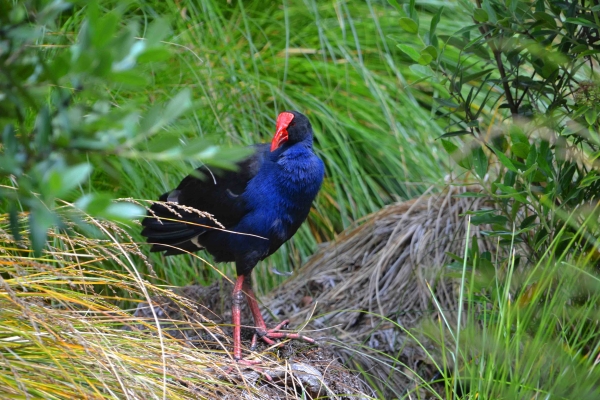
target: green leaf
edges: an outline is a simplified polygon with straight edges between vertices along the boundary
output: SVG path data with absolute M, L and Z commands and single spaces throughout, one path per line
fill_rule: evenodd
M 600 175 L 599 177 L 598 174 L 595 170 L 592 170 L 584 177 L 579 185 L 580 188 L 588 187 L 589 186 L 600 179 Z
M 160 40 L 161 41 L 170 34 L 171 30 L 170 26 L 167 20 L 164 18 L 159 17 L 152 22 L 149 26 L 145 37 L 148 47 L 153 47 L 159 45 Z
M 49 142 L 49 138 L 51 134 L 52 129 L 49 109 L 46 105 L 40 110 L 36 119 L 35 145 L 37 151 L 44 151 Z
M 535 3 L 535 9 L 536 13 L 539 12 L 545 13 L 546 9 L 545 8 L 545 3 L 544 5 L 545 0 L 536 0 Z
M 41 254 L 47 240 L 47 230 L 54 225 L 56 221 L 56 216 L 43 204 L 37 203 L 31 210 L 29 216 L 29 221 L 30 239 L 34 254 L 35 257 L 39 257 Z
M 418 62 L 421 56 L 419 52 L 412 47 L 408 45 L 402 44 L 397 44 L 397 47 L 403 52 L 410 57 L 413 61 Z
M 452 197 L 459 198 L 483 198 L 488 197 L 488 195 L 484 193 L 478 192 L 466 192 L 458 194 L 452 196 Z
M 204 152 L 204 157 L 210 157 L 211 154 L 217 154 L 218 147 L 213 144 L 205 138 L 201 138 L 203 137 L 191 140 L 185 144 L 182 154 L 185 156 L 199 155 L 202 156 Z
M 141 207 L 131 203 L 121 202 L 123 203 L 114 202 L 109 194 L 105 193 L 95 193 L 82 196 L 75 204 L 78 208 L 95 217 L 126 222 L 144 215 L 146 211 Z
M 526 166 L 529 167 L 522 174 L 525 179 L 535 172 L 538 172 L 537 163 L 535 163 L 530 166 Z
M 106 14 L 93 23 L 92 31 L 92 35 L 91 39 L 94 46 L 100 48 L 106 45 L 114 36 L 116 32 L 119 23 L 120 17 L 115 11 L 113 11 Z
M 408 12 L 409 17 L 417 24 L 417 27 L 419 23 L 419 19 L 418 14 L 416 10 L 416 0 L 410 0 L 409 3 L 409 14 Z
M 589 126 L 593 126 L 597 120 L 597 113 L 595 109 L 594 108 L 590 108 L 584 113 L 584 117 Z
M 535 213 L 529 216 L 524 219 L 523 220 L 520 225 L 520 229 L 525 229 L 529 227 L 534 223 L 538 216 L 539 215 L 535 214 Z
M 419 64 L 424 65 L 429 65 L 433 59 L 433 58 L 429 53 L 425 52 L 421 52 L 419 59 L 417 60 Z
M 495 23 L 498 21 L 497 16 L 495 11 L 490 3 L 490 0 L 483 0 L 482 7 L 483 10 L 485 10 L 488 16 L 490 22 Z
M 579 25 L 595 29 L 598 29 L 598 25 L 591 21 L 584 18 L 566 18 L 564 23 Z
M 538 155 L 536 160 L 541 170 L 549 177 L 554 175 L 553 170 L 551 166 L 547 161 L 553 159 L 553 155 L 549 147 L 549 142 L 546 140 L 542 140 L 539 146 L 539 150 L 537 151 Z
M 461 167 L 467 170 L 471 170 L 473 167 L 473 157 L 471 152 L 466 153 L 462 152 L 455 157 L 454 158 L 456 163 Z
M 473 81 L 495 70 L 495 68 L 488 68 L 490 69 L 485 69 L 469 75 L 467 75 L 463 77 L 463 82 L 468 82 Z
M 456 136 L 468 135 L 472 134 L 472 132 L 465 130 L 456 130 L 458 131 L 453 131 L 445 133 L 444 134 L 440 136 L 440 138 L 444 138 Z
M 59 197 L 63 196 L 71 190 L 79 185 L 89 177 L 92 171 L 92 166 L 87 163 L 83 163 L 69 168 L 62 172 L 61 180 L 62 185 L 56 196 Z
M 144 74 L 141 74 L 138 72 L 130 70 L 131 71 L 126 71 L 114 72 L 109 75 L 109 79 L 116 83 L 128 85 L 132 87 L 146 87 L 149 83 L 148 77 Z
M 185 112 L 190 108 L 192 104 L 191 99 L 191 93 L 190 89 L 186 88 L 181 91 L 174 97 L 171 100 L 168 104 L 164 112 L 165 117 L 169 119 L 169 120 L 173 120 L 177 118 Z
M 399 26 L 406 31 L 410 33 L 417 33 L 418 31 L 418 24 L 410 18 L 406 17 L 402 17 L 399 21 Z
M 27 15 L 27 10 L 24 4 L 20 6 L 17 2 L 13 7 L 8 14 L 11 23 L 14 24 L 18 24 L 22 22 L 25 18 Z
M 534 249 L 535 251 L 539 250 L 539 249 L 549 237 L 549 235 L 548 231 L 544 228 L 542 228 L 542 229 L 538 231 L 534 237 L 534 244 L 535 242 Z
M 473 225 L 492 224 L 504 225 L 508 222 L 508 218 L 504 216 L 492 214 L 488 214 L 478 215 L 471 217 L 471 222 Z
M 153 48 L 149 48 L 145 50 L 140 55 L 137 60 L 139 63 L 152 62 L 157 62 L 169 60 L 173 56 L 170 50 L 166 48 L 162 47 L 155 47 Z
M 420 81 L 424 80 L 429 79 L 434 76 L 434 74 L 431 68 L 418 64 L 413 64 L 409 66 L 409 68 L 416 76 L 420 77 L 418 81 L 414 82 L 413 81 L 413 85 Z
M 388 0 L 388 3 L 395 8 L 400 12 L 403 13 L 403 11 L 401 5 L 399 4 L 397 0 Z
M 529 144 L 529 140 L 527 136 L 523 131 L 519 125 L 514 124 L 510 126 L 509 130 L 509 134 L 512 142 L 515 143 L 525 143 Z
M 530 150 L 528 156 L 527 154 L 526 164 L 527 168 L 531 168 L 534 164 L 537 165 L 536 161 L 537 159 L 537 150 L 535 146 L 530 146 Z
M 426 53 L 430 55 L 433 59 L 437 59 L 438 55 L 438 53 L 437 48 L 431 45 L 427 45 L 421 52 L 421 54 Z
M 87 213 L 93 216 L 98 216 L 102 214 L 111 203 L 111 196 L 105 193 L 94 193 L 85 195 L 80 198 L 75 202 L 75 206 Z
M 442 139 L 441 141 L 442 145 L 448 154 L 451 155 L 453 154 L 458 150 L 458 146 L 457 146 L 453 143 L 451 141 Z
M 451 271 L 460 271 L 455 274 L 451 273 L 453 272 L 448 272 L 446 273 L 448 277 L 459 279 L 462 275 L 463 266 L 463 262 L 453 262 L 446 265 L 446 268 Z
M 530 147 L 529 143 L 517 142 L 519 143 L 514 143 L 511 147 L 511 152 L 516 156 L 525 159 L 529 156 Z
M 460 256 L 455 254 L 451 252 L 445 252 L 446 255 L 457 262 L 461 263 L 461 266 L 464 261 L 464 258 L 460 257 Z
M 475 170 L 476 174 L 482 179 L 484 178 L 487 173 L 488 169 L 488 160 L 486 155 L 484 151 L 480 145 L 473 152 L 473 163 Z
M 181 91 L 174 97 L 170 101 L 163 110 L 160 105 L 153 106 L 144 116 L 140 123 L 142 135 L 150 136 L 155 134 L 164 126 L 177 118 L 191 107 L 191 94 L 190 90 L 186 88 Z
M 16 137 L 16 133 L 13 125 L 9 123 L 4 126 L 2 138 L 3 140 L 3 150 L 10 154 L 16 154 L 18 147 L 18 143 Z
M 489 19 L 488 13 L 485 10 L 478 8 L 474 10 L 474 17 L 475 21 L 483 23 L 483 22 L 487 22 Z
M 21 240 L 20 225 L 19 221 L 17 203 L 12 201 L 8 202 L 9 210 L 9 214 L 10 230 L 13 237 L 16 242 L 22 241 Z
M 168 150 L 174 147 L 179 147 L 179 136 L 172 132 L 165 132 L 156 136 L 150 140 L 147 144 L 146 149 L 151 152 L 156 153 Z
M 571 52 L 576 53 L 580 53 L 586 50 L 588 50 L 588 45 L 586 44 L 581 44 L 577 45 L 571 49 Z
M 443 35 L 439 35 L 440 39 L 442 39 L 447 45 L 452 46 L 462 51 L 467 43 L 463 38 L 459 37 Z
M 107 219 L 121 221 L 125 222 L 131 220 L 138 218 L 145 215 L 146 211 L 144 208 L 134 204 L 125 202 L 121 203 L 112 202 L 105 210 L 102 216 Z
M 500 183 L 496 183 L 496 187 L 503 193 L 499 195 L 496 196 L 503 198 L 512 198 L 521 202 L 525 204 L 529 204 L 529 202 L 525 196 L 523 194 L 512 187 Z
M 112 41 L 111 44 L 115 56 L 114 57 L 117 61 L 112 63 L 111 67 L 114 72 L 128 71 L 134 68 L 136 64 L 137 58 L 147 47 L 145 42 L 139 39 L 136 39 L 133 26 L 129 30 L 125 30 Z
M 584 51 L 579 54 L 578 53 L 578 58 L 586 57 L 587 56 L 600 54 L 600 50 L 587 50 L 585 51 Z
M 61 13 L 73 7 L 73 2 L 69 2 L 60 0 L 54 0 L 56 1 L 46 2 L 50 4 L 45 6 L 37 16 L 38 23 L 42 25 L 49 23 L 54 19 Z M 45 2 L 40 4 L 47 3 Z
M 428 34 L 429 40 L 429 44 L 430 44 L 434 45 L 434 41 L 435 33 L 438 23 L 439 24 L 444 7 L 443 6 L 438 9 L 438 10 L 436 14 L 432 17 L 430 25 L 430 29 Z
M 442 98 L 436 98 L 435 101 L 446 107 L 451 108 L 459 108 L 459 104 L 456 103 L 451 100 Z
M 509 170 L 516 173 L 518 170 L 514 165 L 510 159 L 502 152 L 498 150 L 495 147 L 491 146 L 490 147 L 494 152 L 498 158 L 501 163 Z

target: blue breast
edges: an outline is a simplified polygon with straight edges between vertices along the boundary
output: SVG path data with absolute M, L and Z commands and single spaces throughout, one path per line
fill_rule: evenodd
M 249 211 L 236 227 L 235 231 L 259 236 L 268 240 L 257 238 L 251 241 L 248 236 L 236 235 L 231 236 L 231 246 L 252 247 L 253 251 L 260 247 L 263 254 L 263 258 L 275 251 L 296 232 L 309 213 L 311 205 L 319 190 L 324 176 L 324 166 L 321 160 L 309 149 L 299 144 L 289 148 L 276 158 L 265 160 L 259 172 L 249 183 L 243 195 Z

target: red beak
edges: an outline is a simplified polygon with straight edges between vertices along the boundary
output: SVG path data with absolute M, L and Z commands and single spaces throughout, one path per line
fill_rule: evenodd
M 278 148 L 284 143 L 288 140 L 288 135 L 287 128 L 295 116 L 291 113 L 287 112 L 283 112 L 278 116 L 276 124 L 276 132 L 272 141 L 270 151 L 272 152 Z

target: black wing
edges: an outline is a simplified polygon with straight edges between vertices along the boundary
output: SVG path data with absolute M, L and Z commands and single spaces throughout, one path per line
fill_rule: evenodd
M 202 249 L 202 237 L 210 228 L 218 226 L 215 222 L 191 210 L 186 210 L 181 207 L 191 207 L 197 210 L 212 214 L 215 219 L 226 228 L 234 226 L 242 219 L 247 212 L 246 205 L 242 197 L 248 183 L 258 172 L 269 149 L 269 144 L 253 145 L 254 152 L 251 156 L 238 163 L 236 171 L 231 171 L 203 166 L 197 169 L 199 177 L 192 175 L 185 177 L 175 190 L 165 193 L 160 197 L 160 201 L 178 203 L 175 205 L 153 204 L 147 217 L 141 222 L 144 227 L 142 235 L 147 237 L 148 243 L 155 244 L 150 251 L 166 251 L 166 255 L 179 254 L 188 251 L 196 251 Z

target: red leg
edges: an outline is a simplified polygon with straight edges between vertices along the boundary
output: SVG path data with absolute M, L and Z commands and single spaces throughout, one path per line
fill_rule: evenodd
M 252 341 L 252 348 L 254 348 L 256 344 L 257 338 L 259 338 L 270 345 L 274 345 L 275 343 L 273 339 L 296 339 L 303 340 L 310 343 L 316 343 L 313 339 L 297 334 L 278 331 L 288 324 L 290 320 L 285 320 L 272 329 L 267 329 L 266 324 L 263 318 L 257 301 L 254 293 L 251 287 L 251 277 L 247 275 L 242 284 L 244 294 L 245 293 L 255 324 L 255 334 Z
M 232 312 L 233 334 L 233 348 L 234 358 L 237 362 L 242 359 L 241 344 L 241 305 L 243 301 L 244 297 L 242 290 L 244 284 L 245 276 L 243 275 L 239 275 L 234 286 L 232 294 Z
M 289 323 L 287 319 L 272 329 L 268 329 L 260 312 L 259 306 L 251 287 L 250 279 L 250 275 L 239 275 L 236 280 L 232 294 L 232 311 L 233 333 L 233 355 L 237 363 L 251 367 L 264 376 L 267 380 L 271 381 L 273 379 L 261 368 L 255 365 L 261 361 L 246 360 L 242 358 L 241 339 L 241 307 L 244 297 L 246 297 L 256 325 L 255 329 L 256 331 L 252 341 L 252 349 L 255 345 L 258 337 L 270 345 L 275 345 L 274 339 L 299 339 L 310 343 L 314 343 L 313 339 L 297 334 L 282 332 L 277 332 Z M 231 366 L 226 373 L 228 373 L 235 367 Z
M 242 358 L 241 341 L 241 305 L 244 299 L 244 295 L 242 290 L 244 283 L 248 276 L 240 275 L 237 279 L 232 294 L 232 311 L 233 333 L 233 347 L 234 359 L 240 364 L 246 365 L 255 368 L 254 365 L 260 363 L 260 361 L 245 360 Z M 267 380 L 271 381 L 272 379 L 267 373 L 258 368 L 257 371 L 263 375 Z M 234 368 L 231 366 L 230 370 Z

